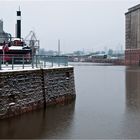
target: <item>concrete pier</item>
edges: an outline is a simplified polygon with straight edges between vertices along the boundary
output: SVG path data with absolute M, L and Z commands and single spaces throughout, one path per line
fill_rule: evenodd
M 45 108 L 46 106 L 68 102 L 75 99 L 76 95 L 75 93 L 74 72 L 73 67 L 61 67 L 59 68 L 37 69 L 32 70 L 8 71 L 4 72 L 4 71 L 0 72 L 0 119 L 7 118 L 27 112 L 41 108 Z

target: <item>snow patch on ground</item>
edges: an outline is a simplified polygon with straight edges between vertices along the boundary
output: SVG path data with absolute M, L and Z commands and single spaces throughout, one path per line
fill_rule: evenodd
M 35 65 L 33 69 L 31 64 L 27 64 L 23 66 L 22 64 L 20 65 L 16 65 L 14 64 L 13 68 L 12 65 L 7 65 L 7 66 L 3 64 L 2 66 L 1 64 L 1 68 L 0 72 L 6 72 L 21 71 L 32 70 L 47 69 L 55 69 L 66 68 L 70 68 L 74 66 L 63 66 L 59 65 L 61 66 L 56 65 L 52 66 L 48 66 L 44 67 L 40 65 L 41 66 L 36 67 Z

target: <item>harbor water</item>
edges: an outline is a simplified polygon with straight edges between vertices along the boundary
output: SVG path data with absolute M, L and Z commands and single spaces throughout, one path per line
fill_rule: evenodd
M 43 109 L 28 113 L 8 119 L 0 120 L 0 138 L 12 138 L 17 139 L 21 138 L 23 139 L 27 138 L 29 139 L 33 138 L 40 139 L 56 139 L 54 138 L 65 139 L 98 139 L 96 138 L 105 139 L 140 139 L 140 67 L 113 66 L 106 65 L 97 65 L 89 63 L 73 63 L 75 70 L 76 101 L 66 105 L 62 105 L 50 107 L 45 110 Z

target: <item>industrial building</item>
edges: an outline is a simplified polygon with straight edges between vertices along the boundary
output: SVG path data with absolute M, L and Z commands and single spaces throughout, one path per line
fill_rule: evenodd
M 7 43 L 9 42 L 7 41 L 11 38 L 11 34 L 4 32 L 3 27 L 3 20 L 0 20 L 0 44 L 1 46 L 4 41 Z
M 128 65 L 140 65 L 140 4 L 138 5 L 137 5 L 131 8 L 129 8 L 127 13 L 125 13 L 125 25 L 126 23 L 125 28 L 125 47 L 126 45 L 125 52 L 125 64 Z

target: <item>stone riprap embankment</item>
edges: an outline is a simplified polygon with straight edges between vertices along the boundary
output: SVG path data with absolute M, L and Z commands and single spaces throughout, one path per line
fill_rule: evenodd
M 11 71 L 0 72 L 0 119 L 7 118 L 27 112 L 38 109 L 39 108 L 45 108 L 45 107 L 50 105 L 68 102 L 74 100 L 76 96 L 75 91 L 74 76 L 74 72 L 73 67 L 62 67 L 58 68 L 42 69 L 31 70 Z

